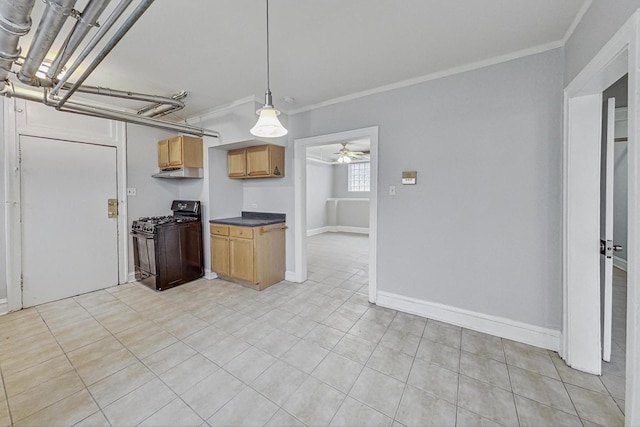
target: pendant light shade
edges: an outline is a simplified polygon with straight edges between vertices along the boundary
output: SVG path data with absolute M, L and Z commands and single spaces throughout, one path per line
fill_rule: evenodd
M 267 47 L 266 51 L 267 55 L 267 88 L 265 92 L 265 102 L 264 106 L 256 111 L 259 116 L 258 120 L 254 127 L 250 129 L 250 133 L 255 136 L 268 138 L 285 136 L 288 132 L 287 129 L 283 127 L 278 118 L 279 113 L 281 112 L 274 108 L 272 101 L 272 97 L 269 85 L 269 27 L 268 4 L 268 0 L 266 0 L 266 37 Z

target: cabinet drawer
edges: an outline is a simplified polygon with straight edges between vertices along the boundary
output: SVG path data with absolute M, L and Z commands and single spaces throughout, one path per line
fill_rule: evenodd
M 253 229 L 248 227 L 240 227 L 233 226 L 229 227 L 229 235 L 232 237 L 237 237 L 251 239 L 253 238 Z
M 229 226 L 225 225 L 215 224 L 210 224 L 210 233 L 216 235 L 228 236 L 229 234 Z

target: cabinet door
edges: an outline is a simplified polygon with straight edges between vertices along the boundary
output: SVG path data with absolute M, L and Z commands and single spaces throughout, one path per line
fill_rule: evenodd
M 244 177 L 246 174 L 246 150 L 243 149 L 239 150 L 233 150 L 228 152 L 228 177 Z
M 158 166 L 161 168 L 169 167 L 170 162 L 169 157 L 169 140 L 162 140 L 158 142 Z
M 229 276 L 229 238 L 224 236 L 210 235 L 211 251 L 211 270 L 219 274 Z
M 229 249 L 230 261 L 229 259 L 230 276 L 242 280 L 253 283 L 255 283 L 254 254 L 253 239 L 235 238 L 230 238 L 229 243 Z
M 248 148 L 246 151 L 247 176 L 266 176 L 270 175 L 270 148 L 267 144 L 263 146 L 260 146 Z
M 168 140 L 169 148 L 169 166 L 174 166 L 178 167 L 183 165 L 183 142 L 181 136 L 177 136 Z

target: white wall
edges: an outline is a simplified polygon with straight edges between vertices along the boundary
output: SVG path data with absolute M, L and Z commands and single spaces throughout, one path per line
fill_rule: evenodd
M 640 0 L 593 0 L 589 8 L 565 45 L 564 85 L 566 86 L 586 65 L 615 33 L 640 6 Z
M 290 116 L 290 140 L 377 125 L 379 129 L 378 257 L 378 290 L 514 320 L 559 331 L 561 324 L 561 211 L 562 100 L 563 50 L 557 49 L 543 53 L 405 88 L 357 99 Z M 417 170 L 420 177 L 418 186 L 404 186 L 400 184 L 402 170 Z M 294 198 L 291 188 L 276 191 L 280 198 Z M 397 196 L 388 196 L 389 185 L 396 185 Z M 264 187 L 259 196 L 269 200 L 271 192 Z
M 348 192 L 348 164 L 335 164 L 334 167 L 334 176 L 333 197 L 338 198 L 369 198 L 370 196 L 369 192 Z
M 313 230 L 322 228 L 330 225 L 328 221 L 328 212 L 327 199 L 333 197 L 334 177 L 334 172 L 335 166 L 318 162 L 317 161 L 307 160 L 306 164 L 307 170 L 307 230 Z
M 2 200 L 3 202 L 0 211 L 0 300 L 5 299 L 7 296 L 6 261 L 6 244 L 5 221 L 5 209 L 6 201 L 4 187 L 5 189 L 5 175 L 4 152 L 5 141 L 4 140 L 4 131 L 5 127 L 4 118 L 4 108 L 6 100 L 4 98 L 0 100 L 0 122 L 2 125 L 0 128 L 0 153 L 3 153 L 2 158 L 0 161 L 0 186 L 3 196 Z

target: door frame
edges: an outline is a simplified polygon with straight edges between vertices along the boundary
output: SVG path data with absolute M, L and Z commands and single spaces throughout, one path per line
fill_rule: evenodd
M 640 298 L 640 214 L 640 151 L 638 146 L 640 131 L 637 117 L 640 107 L 637 93 L 640 76 L 638 51 L 639 47 L 640 9 L 629 19 L 565 89 L 564 94 L 563 189 L 563 331 L 561 355 L 571 367 L 599 375 L 601 369 L 599 244 L 600 210 L 600 161 L 602 106 L 602 94 L 604 90 L 628 72 L 628 106 L 629 110 L 628 133 L 628 245 L 626 379 L 625 425 L 640 425 Z
M 6 263 L 7 304 L 8 312 L 23 309 L 21 283 L 22 269 L 21 176 L 19 153 L 19 141 L 21 136 L 39 137 L 81 143 L 88 143 L 115 147 L 116 151 L 118 214 L 118 280 L 120 285 L 128 282 L 128 229 L 126 187 L 126 127 L 124 123 L 106 119 L 97 127 L 92 127 L 98 119 L 58 112 L 38 103 L 12 98 L 3 98 L 0 102 L 4 102 L 3 128 L 4 147 L 5 185 L 4 189 L 5 201 Z M 69 119 L 65 120 L 60 121 L 61 116 Z
M 306 175 L 306 151 L 308 147 L 339 143 L 349 140 L 369 138 L 370 144 L 370 187 L 369 210 L 369 277 L 368 294 L 370 303 L 375 303 L 377 299 L 377 277 L 376 273 L 377 259 L 377 229 L 378 179 L 378 126 L 370 127 L 323 135 L 295 139 L 293 143 L 294 153 L 294 199 L 295 213 L 294 217 L 295 267 L 295 273 L 294 282 L 304 282 L 307 278 L 307 262 L 306 235 L 307 223 L 306 190 L 307 186 Z

